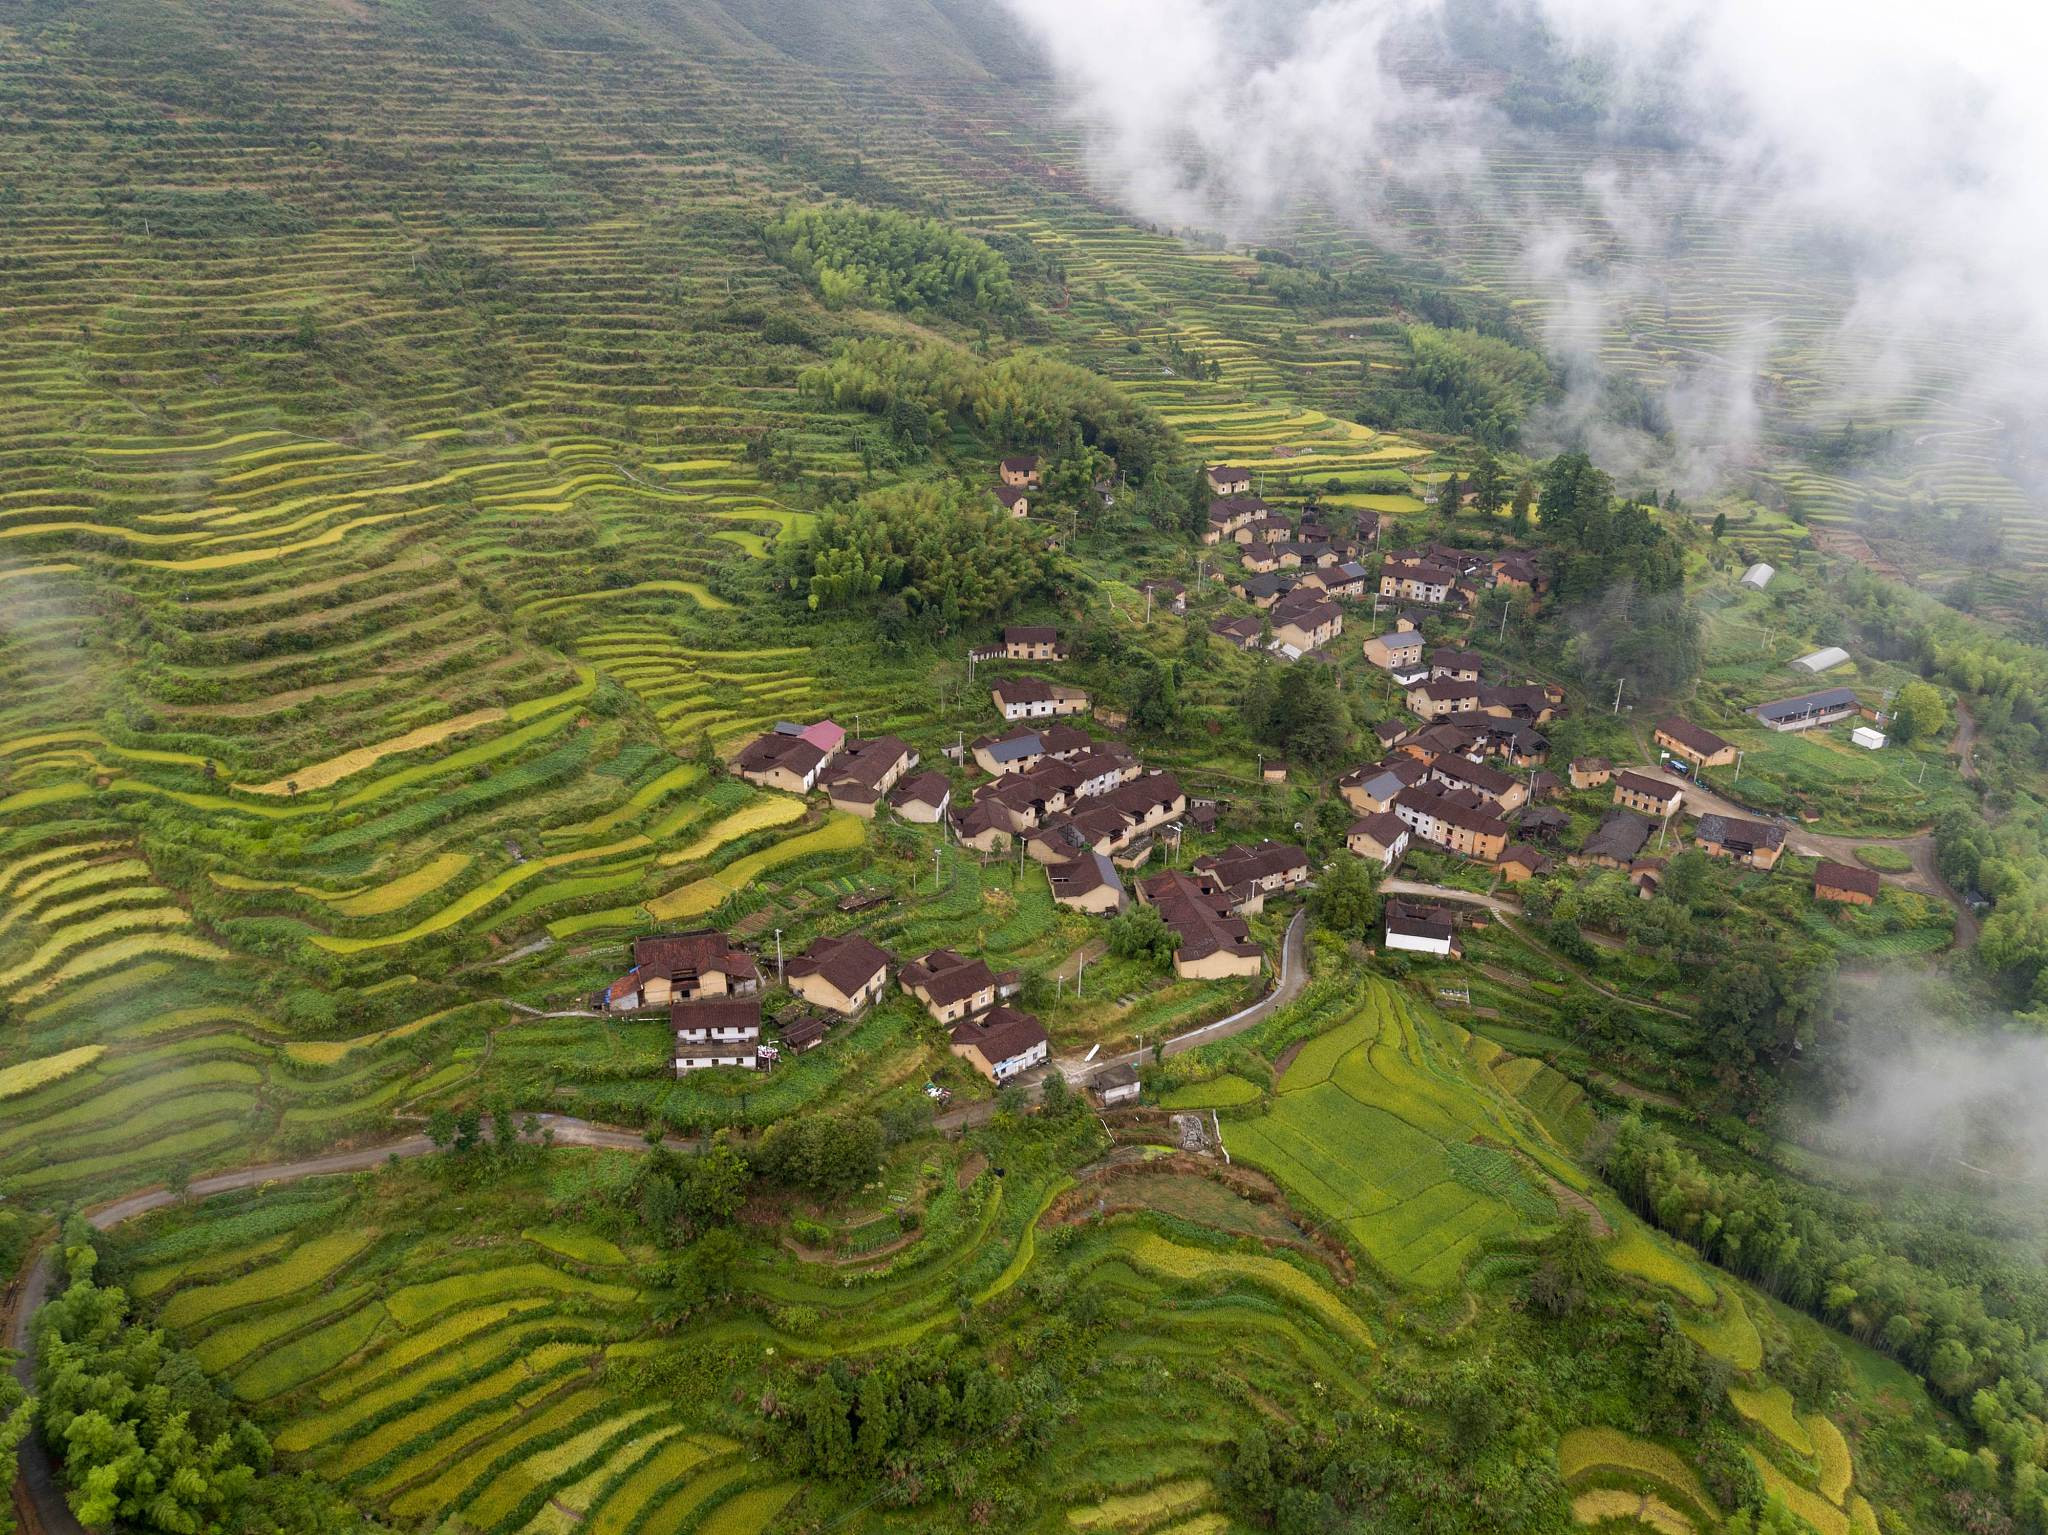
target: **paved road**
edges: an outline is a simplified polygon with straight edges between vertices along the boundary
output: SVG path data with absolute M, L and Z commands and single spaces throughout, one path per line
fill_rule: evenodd
M 1264 998 L 1239 1012 L 1168 1039 L 1159 1047 L 1164 1055 L 1178 1054 L 1249 1030 L 1298 997 L 1309 978 L 1305 938 L 1306 909 L 1296 911 L 1284 934 L 1280 972 L 1276 985 Z M 1029 1097 L 1037 1098 L 1048 1069 L 1056 1069 L 1069 1084 L 1079 1088 L 1097 1071 L 1118 1063 L 1140 1068 L 1149 1054 L 1149 1049 L 1087 1060 L 1084 1052 L 1058 1057 L 1048 1067 L 1019 1080 Z M 993 1101 L 981 1101 L 937 1116 L 934 1126 L 945 1133 L 988 1123 L 996 1110 Z

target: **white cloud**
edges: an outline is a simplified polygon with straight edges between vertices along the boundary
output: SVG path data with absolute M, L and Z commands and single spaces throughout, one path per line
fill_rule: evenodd
M 1622 99 L 1675 103 L 1684 143 L 1664 158 L 1588 153 L 1573 196 L 1505 208 L 1488 158 L 1517 145 L 1517 133 L 1483 95 L 1444 88 L 1400 66 L 1443 25 L 1445 0 L 1004 0 L 1049 55 L 1060 87 L 1089 131 L 1092 172 L 1143 217 L 1255 239 L 1292 202 L 1315 201 L 1384 239 L 1400 239 L 1388 193 L 1454 206 L 1466 199 L 1523 227 L 1523 278 L 1552 300 L 1549 346 L 1583 361 L 1621 303 L 1655 294 L 1669 269 L 1673 230 L 1704 220 L 1738 253 L 1807 245 L 1834 299 L 1831 330 L 1802 344 L 1832 355 L 1836 410 L 1849 415 L 1937 374 L 1998 410 L 2040 408 L 2048 375 L 2048 98 L 2035 75 L 2048 50 L 2048 7 L 1997 0 L 1694 0 L 1509 0 L 1575 52 L 1613 64 Z M 1731 334 L 1670 403 L 1701 462 L 1744 447 L 1757 426 L 1754 373 L 1796 304 L 1730 282 Z

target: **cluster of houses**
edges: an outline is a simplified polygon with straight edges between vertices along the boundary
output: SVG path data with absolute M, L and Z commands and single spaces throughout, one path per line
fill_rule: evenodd
M 1388 551 L 1379 570 L 1377 596 L 1397 604 L 1410 603 L 1434 609 L 1471 610 L 1483 590 L 1494 589 L 1541 594 L 1547 585 L 1533 554 L 1512 550 L 1492 554 L 1473 552 L 1434 542 L 1413 549 Z
M 996 500 L 1011 517 L 1022 519 L 1031 516 L 1033 499 L 1041 487 L 1040 461 L 1036 455 L 1020 454 L 1002 459 L 998 466 L 997 484 L 992 488 Z M 1117 482 L 1113 477 L 1095 480 L 1091 488 L 1093 496 L 1106 508 L 1114 505 Z
M 1099 741 L 1074 725 L 1058 723 L 1042 728 L 1021 727 L 974 741 L 970 757 L 988 777 L 950 817 L 951 831 L 958 842 L 985 854 L 1005 853 L 1021 842 L 1033 858 L 1046 866 L 1086 865 L 1074 871 L 1073 905 L 1085 910 L 1120 904 L 1121 884 L 1083 889 L 1089 879 L 1139 867 L 1150 857 L 1157 833 L 1180 821 L 1189 809 L 1189 799 L 1173 773 L 1151 772 L 1118 740 Z
M 674 1070 L 678 1076 L 719 1067 L 764 1071 L 786 1053 L 802 1053 L 823 1043 L 834 1024 L 861 1016 L 886 995 L 895 963 L 888 953 L 858 934 L 823 935 L 781 968 L 780 980 L 798 1001 L 773 1019 L 776 1041 L 763 1040 L 762 978 L 757 960 L 722 933 L 707 929 L 680 934 L 643 936 L 632 943 L 632 968 L 590 998 L 593 1008 L 612 1015 L 666 1011 L 674 1038 Z M 1017 972 L 991 973 L 984 962 L 941 949 L 897 969 L 897 985 L 949 1031 L 951 1050 L 993 1081 L 1002 1082 L 1047 1060 L 1050 1040 L 1036 1018 L 1007 1005 L 1022 987 Z
M 822 790 L 836 809 L 872 820 L 884 802 L 907 822 L 932 825 L 944 817 L 950 805 L 951 784 L 944 774 L 933 771 L 916 773 L 921 754 L 892 734 L 864 740 L 848 737 L 842 726 L 828 719 L 807 724 L 782 722 L 742 748 L 731 764 L 734 772 L 750 784 L 802 795 Z
M 1567 771 L 1574 789 L 1611 788 L 1612 809 L 1571 860 L 1576 865 L 1627 869 L 1643 895 L 1655 893 L 1664 860 L 1644 857 L 1644 849 L 1684 808 L 1684 784 L 1672 777 L 1616 768 L 1604 758 L 1574 758 Z M 1715 813 L 1701 816 L 1694 827 L 1694 845 L 1710 856 L 1762 870 L 1774 868 L 1784 849 L 1785 831 L 1782 825 Z M 1676 718 L 1658 722 L 1654 738 L 1668 753 L 1694 768 L 1723 765 L 1735 759 L 1735 748 L 1711 732 Z
M 1003 677 L 991 686 L 991 699 L 999 715 L 1008 722 L 1065 718 L 1089 711 L 1092 703 L 1086 691 L 1030 675 Z M 1012 626 L 1004 628 L 997 643 L 970 652 L 976 662 L 1001 661 L 1052 663 L 1067 661 L 1070 651 L 1052 626 Z
M 1518 882 L 1549 870 L 1550 859 L 1520 834 L 1532 821 L 1548 831 L 1551 813 L 1532 809 L 1532 801 L 1555 790 L 1555 778 L 1534 769 L 1548 757 L 1548 740 L 1518 720 L 1488 719 L 1442 721 L 1417 731 L 1396 733 L 1389 755 L 1343 774 L 1337 781 L 1338 792 L 1360 817 L 1346 832 L 1350 851 L 1391 871 L 1417 842 L 1496 866 L 1508 880 Z M 1500 764 L 1531 769 L 1525 776 Z
M 1177 938 L 1172 967 L 1182 979 L 1210 980 L 1259 975 L 1265 962 L 1262 948 L 1251 938 L 1247 918 L 1261 914 L 1269 896 L 1301 890 L 1310 880 L 1311 866 L 1305 848 L 1270 840 L 1251 845 L 1236 845 L 1196 859 L 1190 871 L 1168 870 L 1138 882 L 1136 893 L 1139 902 L 1153 908 Z
M 1344 631 L 1340 603 L 1369 597 L 1373 578 L 1362 561 L 1378 541 L 1379 516 L 1369 511 L 1345 514 L 1341 520 L 1310 509 L 1294 520 L 1250 493 L 1250 473 L 1232 466 L 1216 466 L 1205 471 L 1213 494 L 1203 540 L 1210 545 L 1229 543 L 1237 547 L 1243 573 L 1232 586 L 1235 595 L 1268 613 L 1266 620 L 1245 616 L 1212 622 L 1211 630 L 1237 648 L 1254 650 L 1263 644 L 1290 661 L 1328 645 Z
M 1021 519 L 1030 516 L 1031 498 L 1040 486 L 1039 461 L 1035 455 L 1027 454 L 1004 458 L 998 466 L 998 483 L 994 489 L 996 499 L 1010 516 Z
M 1201 542 L 1213 546 L 1234 542 L 1246 551 L 1261 545 L 1306 545 L 1307 563 L 1319 564 L 1326 553 L 1335 552 L 1340 560 L 1355 558 L 1378 541 L 1380 524 L 1378 514 L 1366 510 L 1348 513 L 1351 525 L 1348 533 L 1318 511 L 1304 512 L 1297 523 L 1290 523 L 1281 511 L 1254 494 L 1251 471 L 1231 465 L 1216 465 L 1204 471 L 1211 496 Z M 1293 564 L 1305 563 L 1298 556 Z

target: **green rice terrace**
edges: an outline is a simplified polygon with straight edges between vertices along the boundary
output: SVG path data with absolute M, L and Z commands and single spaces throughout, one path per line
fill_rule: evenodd
M 1686 506 L 1519 439 L 1518 421 L 1560 391 L 1493 225 L 1378 247 L 1318 209 L 1292 210 L 1259 248 L 1147 225 L 1117 207 L 1006 12 L 969 3 L 35 0 L 0 17 L 0 1351 L 0 1451 L 23 1468 L 1 1535 L 725 1535 L 1655 1531 L 1659 1535 L 2035 1535 L 2047 1526 L 2037 1230 L 2022 1194 L 1972 1223 L 2023 1153 L 1989 1132 L 1907 1169 L 1864 1157 L 1835 1133 L 1848 1059 L 1919 985 L 1929 1014 L 2036 1029 L 2048 994 L 2039 653 L 2014 630 L 2033 555 L 1959 612 L 1869 544 L 1928 487 L 1830 480 L 1780 439 L 1742 494 Z M 1616 786 L 1576 764 L 1650 772 L 1672 712 L 1739 752 L 1618 854 Z M 1646 383 L 1714 326 L 1724 250 L 1704 244 L 1663 318 L 1602 343 L 1610 363 Z M 1954 443 L 1941 474 L 2016 521 L 2010 489 L 1939 397 L 1911 422 Z M 1361 645 L 1400 621 L 1466 695 L 1444 718 Z M 1852 720 L 1781 734 L 1753 711 L 1822 685 L 1850 688 Z M 1377 763 L 1452 809 L 1424 836 L 1414 795 L 1365 808 L 1355 770 Z M 1717 807 L 1785 846 L 1706 845 Z M 1397 596 L 1398 570 L 1444 563 L 1438 597 Z M 1790 663 L 1839 642 L 1853 658 L 1817 679 Z M 1530 150 L 1523 191 L 1563 175 Z

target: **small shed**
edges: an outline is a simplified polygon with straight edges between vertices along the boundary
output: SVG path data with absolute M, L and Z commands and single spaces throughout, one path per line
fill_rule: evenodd
M 1838 646 L 1829 646 L 1797 659 L 1791 663 L 1794 667 L 1814 674 L 1819 674 L 1847 663 L 1850 659 L 1848 652 Z
M 1288 764 L 1281 760 L 1268 760 L 1263 763 L 1261 772 L 1263 781 L 1277 783 L 1286 782 L 1288 777 Z
M 1851 731 L 1851 739 L 1853 743 L 1867 750 L 1880 750 L 1887 744 L 1886 734 L 1867 726 L 1858 726 Z
M 1775 568 L 1767 563 L 1759 562 L 1750 566 L 1742 577 L 1740 583 L 1753 589 L 1761 590 L 1768 586 L 1775 574 Z
M 800 1053 L 807 1052 L 824 1042 L 830 1026 L 824 1018 L 808 1014 L 782 1027 L 783 1045 L 793 1052 Z
M 1090 1085 L 1105 1108 L 1136 1101 L 1140 1095 L 1141 1085 L 1137 1072 L 1127 1064 L 1115 1064 L 1098 1071 L 1091 1079 Z

